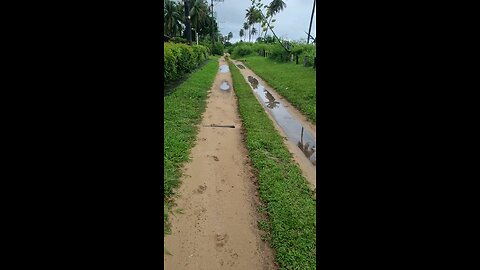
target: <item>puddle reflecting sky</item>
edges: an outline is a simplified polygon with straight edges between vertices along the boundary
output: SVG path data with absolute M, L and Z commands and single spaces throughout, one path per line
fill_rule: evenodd
M 285 107 L 272 96 L 270 92 L 265 89 L 263 85 L 258 84 L 258 80 L 248 75 L 248 80 L 252 86 L 253 90 L 260 98 L 263 102 L 263 104 L 278 124 L 284 131 L 287 135 L 288 139 L 294 142 L 302 151 L 307 158 L 311 161 L 313 165 L 316 165 L 316 141 L 312 135 L 306 130 L 298 120 L 291 115 Z
M 220 84 L 220 88 L 222 91 L 226 91 L 230 89 L 230 86 L 228 82 L 227 81 L 223 81 L 221 85 Z
M 225 73 L 229 72 L 229 68 L 228 65 L 224 64 L 222 65 L 220 65 L 220 71 L 221 73 Z

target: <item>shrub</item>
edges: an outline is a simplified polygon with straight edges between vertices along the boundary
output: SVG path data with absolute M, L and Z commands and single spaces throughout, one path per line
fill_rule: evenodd
M 209 52 L 208 48 L 201 45 L 197 45 L 189 46 L 185 44 L 168 42 L 164 44 L 164 84 L 178 79 L 186 73 L 190 72 L 196 68 L 204 60 L 208 58 Z
M 257 55 L 263 56 L 263 52 L 264 50 L 268 52 L 268 57 L 273 60 L 277 62 L 286 62 L 291 60 L 291 54 L 295 55 L 298 54 L 299 60 L 299 64 L 303 64 L 305 55 L 307 58 L 307 66 L 312 66 L 316 55 L 316 49 L 315 45 L 295 42 L 291 42 L 290 51 L 289 53 L 284 49 L 282 45 L 277 42 L 273 43 L 258 42 L 256 43 L 243 43 L 239 42 L 228 48 L 228 52 L 231 54 L 232 58 L 241 58 L 241 57 Z
M 164 82 L 175 80 L 177 76 L 176 59 L 176 58 L 171 47 L 166 43 L 165 42 L 164 49 Z
M 213 46 L 211 47 L 211 51 L 212 55 L 223 55 L 224 51 L 224 47 L 222 43 L 218 42 L 215 42 Z
M 227 51 L 231 56 L 235 47 L 235 45 L 231 45 L 233 46 L 229 46 L 227 49 Z
M 303 63 L 305 55 L 307 58 L 307 66 L 312 66 L 313 64 L 314 58 L 316 54 L 316 50 L 315 52 L 316 47 L 314 45 L 308 44 L 310 45 L 304 44 L 294 44 L 292 51 L 293 54 L 298 54 L 299 56 L 299 63 Z
M 243 57 L 254 54 L 254 52 L 251 44 L 242 44 L 235 46 L 232 53 L 232 57 L 236 58 Z
M 270 52 L 269 57 L 270 58 L 276 61 L 281 62 L 285 62 L 289 60 L 290 55 L 280 44 L 276 43 L 270 47 L 269 52 Z

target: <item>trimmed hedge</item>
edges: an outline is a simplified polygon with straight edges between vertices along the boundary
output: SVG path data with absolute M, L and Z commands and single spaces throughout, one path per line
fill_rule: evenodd
M 164 84 L 178 79 L 182 77 L 183 75 L 192 71 L 201 63 L 208 58 L 209 54 L 209 50 L 207 47 L 200 45 L 195 45 L 189 46 L 185 44 L 166 42 L 164 45 Z

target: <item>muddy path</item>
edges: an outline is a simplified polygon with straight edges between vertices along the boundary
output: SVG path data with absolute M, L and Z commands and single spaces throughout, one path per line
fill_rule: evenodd
M 285 138 L 286 145 L 301 169 L 304 176 L 310 184 L 312 189 L 316 189 L 316 126 L 307 120 L 305 116 L 250 69 L 241 61 L 231 60 L 239 69 L 245 79 L 249 84 L 257 99 L 263 106 L 278 132 Z
M 209 94 L 206 111 L 203 115 L 195 147 L 191 151 L 191 161 L 185 165 L 181 184 L 178 190 L 179 197 L 175 200 L 180 213 L 170 214 L 172 234 L 165 237 L 165 249 L 172 255 L 164 254 L 164 268 L 170 270 L 188 270 L 242 269 L 263 270 L 277 269 L 272 250 L 261 238 L 262 233 L 257 226 L 259 215 L 256 210 L 259 204 L 257 189 L 253 181 L 254 176 L 248 163 L 247 152 L 243 143 L 241 131 L 242 123 L 237 111 L 237 102 L 227 64 L 222 56 L 219 60 L 219 70 Z

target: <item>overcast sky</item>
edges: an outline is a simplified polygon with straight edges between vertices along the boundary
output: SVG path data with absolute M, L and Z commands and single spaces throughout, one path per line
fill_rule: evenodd
M 274 23 L 275 27 L 273 29 L 278 37 L 279 37 L 291 40 L 299 40 L 302 38 L 306 39 L 310 21 L 313 4 L 314 0 L 283 0 L 286 4 L 286 8 L 275 16 L 276 22 Z M 219 23 L 220 30 L 223 35 L 227 35 L 230 31 L 233 33 L 232 43 L 240 41 L 239 32 L 245 20 L 246 9 L 251 5 L 251 0 L 225 0 L 222 2 L 214 2 L 214 10 L 217 14 L 217 20 Z M 316 38 L 316 29 L 315 25 L 316 21 L 316 9 L 312 24 L 311 35 Z M 262 0 L 262 4 L 269 4 L 271 0 Z M 268 35 L 272 35 L 270 29 Z M 210 0 L 207 1 L 210 5 Z

